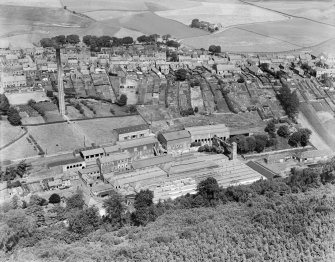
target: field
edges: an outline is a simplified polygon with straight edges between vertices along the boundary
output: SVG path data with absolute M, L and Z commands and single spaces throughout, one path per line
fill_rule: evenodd
M 115 136 L 113 133 L 113 129 L 123 127 L 136 125 L 145 123 L 143 119 L 140 116 L 136 115 L 134 116 L 130 116 L 110 118 L 99 119 L 85 120 L 76 122 L 76 124 L 86 136 L 89 140 L 97 144 L 110 144 L 116 140 Z
M 259 6 L 282 12 L 292 15 L 303 17 L 335 25 L 334 16 L 335 15 L 334 2 L 332 1 L 308 1 L 308 5 L 306 5 L 306 1 L 285 1 L 285 4 L 282 3 L 282 1 L 258 1 L 253 3 Z
M 168 34 L 178 38 L 191 37 L 204 35 L 208 34 L 205 31 L 188 27 L 188 26 L 176 21 L 161 17 L 151 12 L 144 12 L 137 14 L 123 17 L 119 18 L 104 20 L 100 22 L 103 23 L 111 24 L 126 28 L 133 30 L 142 32 L 146 34 L 152 34 L 156 33 L 161 35 Z
M 1 120 L 0 123 L 0 129 L 1 133 L 0 138 L 0 147 L 2 147 L 6 145 L 17 138 L 24 133 L 24 131 L 21 127 L 17 126 L 13 126 L 9 124 L 10 123 L 5 120 Z
M 220 45 L 222 51 L 243 52 L 261 52 L 282 51 L 291 50 L 299 48 L 295 45 L 272 38 L 267 37 L 260 35 L 236 28 L 232 28 L 219 33 L 206 36 L 196 37 L 183 39 L 182 41 L 184 44 L 194 48 L 207 48 L 211 45 Z
M 39 7 L 54 8 L 62 8 L 61 1 L 59 0 L 50 0 L 46 1 L 42 0 L 1 0 L 1 4 L 4 5 L 23 6 Z
M 60 123 L 56 124 L 52 124 L 39 126 L 34 126 L 28 127 L 28 131 L 34 138 L 44 151 L 48 154 L 55 154 L 55 153 L 71 151 L 79 147 L 83 147 L 84 143 L 84 138 L 79 136 L 76 132 L 76 130 L 72 128 L 73 127 L 66 123 Z
M 166 11 L 160 11 L 155 13 L 160 16 L 177 21 L 178 21 L 187 25 L 191 24 L 192 19 L 197 18 L 201 20 L 213 23 L 221 23 L 223 27 L 228 27 L 234 25 L 250 23 L 273 21 L 282 20 L 286 19 L 285 17 L 277 13 L 276 13 L 248 5 L 237 3 L 231 2 L 229 3 L 214 3 L 202 2 L 200 6 L 182 9 Z
M 16 105 L 27 104 L 30 99 L 32 99 L 36 101 L 36 102 L 45 101 L 50 101 L 50 100 L 46 95 L 44 92 L 29 92 L 25 93 L 20 93 L 6 94 L 6 95 L 11 105 Z
M 34 149 L 33 145 L 28 142 L 27 139 L 27 135 L 15 142 L 8 147 L 0 151 L 0 162 L 4 161 L 5 160 L 10 160 L 23 159 L 29 157 L 33 157 L 38 155 L 38 151 Z

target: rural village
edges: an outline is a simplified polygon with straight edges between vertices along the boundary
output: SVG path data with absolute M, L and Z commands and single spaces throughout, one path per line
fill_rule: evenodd
M 150 189 L 154 194 L 154 202 L 175 198 L 188 194 L 195 194 L 198 182 L 209 177 L 214 177 L 222 187 L 252 183 L 260 179 L 268 179 L 289 174 L 292 167 L 312 166 L 321 160 L 327 160 L 333 155 L 334 139 L 322 125 L 322 121 L 333 121 L 335 108 L 335 92 L 333 78 L 335 71 L 335 56 L 331 54 L 316 54 L 307 50 L 288 53 L 222 53 L 220 46 L 210 46 L 208 50 L 187 48 L 169 35 L 162 37 L 156 35 L 141 37 L 136 41 L 128 37 L 122 39 L 125 43 L 114 44 L 117 39 L 105 37 L 105 46 L 90 46 L 92 36 L 87 36 L 83 43 L 74 36 L 55 38 L 64 42 L 59 49 L 49 46 L 46 39 L 43 47 L 24 49 L 9 48 L 0 50 L 1 76 L 1 95 L 2 111 L 8 112 L 0 121 L 2 139 L 0 151 L 1 163 L 0 201 L 16 197 L 23 199 L 32 194 L 37 194 L 47 199 L 55 192 L 65 199 L 79 189 L 84 193 L 85 201 L 88 206 L 97 205 L 103 214 L 102 202 L 114 189 L 126 197 L 130 206 L 135 194 L 141 190 Z M 283 88 L 291 95 L 295 93 L 303 116 L 313 120 L 313 127 L 301 125 L 300 121 L 291 117 L 286 104 L 279 99 Z M 323 142 L 314 137 L 315 132 L 323 137 Z M 71 43 L 71 37 L 78 40 Z

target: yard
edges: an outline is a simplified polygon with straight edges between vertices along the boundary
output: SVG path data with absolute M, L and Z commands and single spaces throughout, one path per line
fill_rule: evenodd
M 0 147 L 2 147 L 6 145 L 14 140 L 24 133 L 24 131 L 21 127 L 17 126 L 14 126 L 10 125 L 8 121 L 3 117 L 3 120 L 0 120 L 0 128 L 1 132 L 0 139 Z

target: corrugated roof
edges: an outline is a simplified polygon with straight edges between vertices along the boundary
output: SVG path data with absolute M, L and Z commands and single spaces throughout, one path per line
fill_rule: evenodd
M 279 175 L 278 174 L 274 172 L 269 169 L 258 163 L 253 161 L 250 161 L 245 164 L 260 174 L 268 179 L 272 179 L 275 175 Z
M 120 150 L 120 146 L 118 145 L 115 145 L 106 147 L 103 148 L 106 154 L 119 151 Z
M 151 136 L 147 137 L 141 138 L 125 141 L 119 142 L 117 142 L 119 146 L 123 149 L 125 149 L 140 146 L 147 145 L 151 144 L 158 143 L 158 141 L 155 137 Z
M 190 133 L 186 130 L 181 130 L 179 131 L 175 131 L 164 133 L 162 134 L 166 140 L 166 141 L 170 141 L 186 138 L 190 138 Z
M 170 155 L 165 155 L 161 156 L 153 157 L 151 158 L 138 160 L 133 162 L 132 165 L 134 169 L 139 169 L 147 167 L 154 166 L 165 163 L 171 162 L 175 159 Z
M 142 124 L 138 125 L 130 126 L 126 127 L 113 129 L 119 134 L 123 134 L 128 133 L 135 132 L 143 130 L 149 129 L 148 125 L 146 124 Z
M 81 158 L 74 158 L 72 159 L 67 159 L 53 162 L 48 164 L 48 166 L 49 168 L 59 166 L 65 165 L 78 163 L 83 162 L 85 161 Z
M 85 156 L 99 154 L 104 154 L 104 150 L 101 148 L 96 148 L 94 149 L 84 150 L 80 153 L 84 154 L 82 155 Z
M 211 133 L 218 132 L 229 132 L 229 128 L 224 124 L 219 124 L 217 125 L 210 125 L 202 126 L 188 127 L 184 129 L 188 131 L 192 134 L 190 135 L 192 135 L 205 132 Z

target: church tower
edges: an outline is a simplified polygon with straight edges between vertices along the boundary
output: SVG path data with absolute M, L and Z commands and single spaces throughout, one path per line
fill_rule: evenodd
M 61 61 L 60 53 L 60 49 L 58 48 L 56 48 L 56 59 L 57 63 L 58 81 L 58 104 L 60 113 L 63 117 L 65 114 L 65 98 L 63 84 L 63 71 Z

